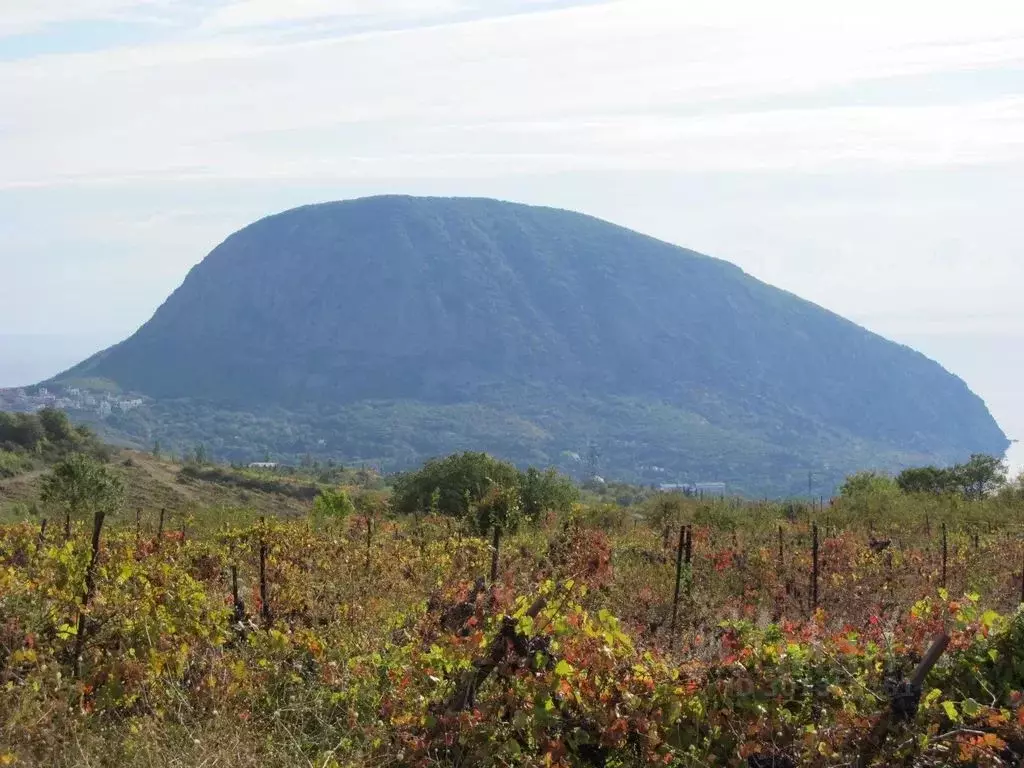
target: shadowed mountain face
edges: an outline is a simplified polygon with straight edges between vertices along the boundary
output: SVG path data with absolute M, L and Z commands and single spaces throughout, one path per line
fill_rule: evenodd
M 637 478 L 649 464 L 666 468 L 672 479 L 727 479 L 750 490 L 781 487 L 811 469 L 833 474 L 861 466 L 894 467 L 910 461 L 962 459 L 971 452 L 1002 453 L 1008 442 L 982 402 L 958 379 L 918 353 L 885 340 L 809 302 L 750 278 L 737 267 L 580 214 L 480 199 L 382 197 L 305 207 L 262 220 L 229 237 L 189 274 L 184 283 L 133 337 L 64 373 L 58 380 L 106 379 L 156 399 L 144 437 L 159 433 L 173 403 L 240 414 L 307 414 L 308 443 L 340 458 L 372 458 L 396 465 L 467 446 L 488 449 L 518 460 L 559 462 L 561 455 L 597 447 L 606 473 Z M 215 431 L 198 435 L 229 454 L 243 449 Z M 294 435 L 288 450 L 264 440 L 259 445 L 291 453 L 305 444 Z

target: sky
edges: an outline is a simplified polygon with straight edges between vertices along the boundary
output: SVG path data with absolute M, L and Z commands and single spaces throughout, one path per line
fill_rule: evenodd
M 230 233 L 260 217 L 298 205 L 382 193 L 480 195 L 579 210 L 736 263 L 748 272 L 925 353 L 965 379 L 982 396 L 1011 438 L 1024 438 L 1024 305 L 1017 300 L 1024 282 L 1024 6 L 1017 0 L 859 0 L 855 3 L 793 0 L 168 0 L 0 0 L 0 323 L 0 386 L 30 383 L 127 336 L 146 320 L 193 266 Z

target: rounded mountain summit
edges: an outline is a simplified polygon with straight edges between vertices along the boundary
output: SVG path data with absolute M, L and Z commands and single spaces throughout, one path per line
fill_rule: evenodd
M 135 335 L 57 377 L 56 382 L 104 381 L 153 399 L 149 408 L 112 417 L 108 426 L 136 439 L 186 445 L 200 440 L 224 457 L 321 455 L 344 461 L 373 460 L 393 469 L 458 449 L 486 450 L 518 462 L 587 467 L 618 477 L 651 482 L 725 481 L 738 491 L 786 493 L 805 486 L 809 471 L 826 483 L 851 470 L 961 460 L 975 452 L 1001 454 L 1009 443 L 981 400 L 958 378 L 927 358 L 782 290 L 766 285 L 729 264 L 578 213 L 483 199 L 452 199 L 387 196 L 308 206 L 266 218 L 232 235 L 193 269 L 181 285 Z

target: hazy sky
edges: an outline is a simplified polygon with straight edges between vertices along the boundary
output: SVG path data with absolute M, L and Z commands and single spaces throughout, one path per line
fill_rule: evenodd
M 178 0 L 0 0 L 0 337 L 0 385 L 26 383 L 134 331 L 208 251 L 232 231 L 263 215 L 304 203 L 386 192 L 493 196 L 581 210 L 735 262 L 754 275 L 828 307 L 896 340 L 915 346 L 965 378 L 986 400 L 1011 437 L 1024 437 L 1024 310 L 1018 300 L 1024 281 L 1024 7 L 1019 0 L 859 0 L 855 3 L 786 0 Z

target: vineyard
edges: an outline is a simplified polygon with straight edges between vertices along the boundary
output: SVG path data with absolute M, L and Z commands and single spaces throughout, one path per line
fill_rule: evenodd
M 70 522 L 32 518 L 0 526 L 0 765 L 27 766 L 737 766 L 1018 766 L 1024 759 L 1024 543 L 1024 506 L 1015 498 L 906 497 L 895 511 L 865 511 L 840 502 L 809 506 L 686 499 L 626 506 L 589 501 L 486 536 L 462 519 L 435 513 L 395 514 L 384 493 L 342 515 L 271 515 L 203 509 L 165 515 L 156 509 L 96 513 Z

